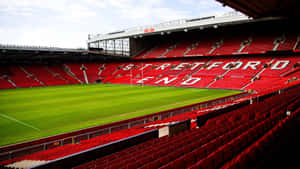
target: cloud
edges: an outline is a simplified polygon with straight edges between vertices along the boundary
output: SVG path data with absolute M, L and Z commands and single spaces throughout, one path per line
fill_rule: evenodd
M 33 15 L 33 9 L 28 7 L 20 8 L 20 9 L 12 7 L 3 7 L 5 8 L 0 8 L 0 13 L 13 15 L 20 16 L 29 16 Z
M 101 34 L 138 26 L 143 26 L 177 19 L 206 16 L 216 13 L 221 13 L 225 11 L 230 11 L 230 9 L 224 8 L 214 0 L 124 0 L 37 0 L 0 0 L 0 43 L 5 43 L 10 42 L 20 44 L 49 45 L 53 46 L 70 47 L 86 46 L 86 40 L 89 33 Z
M 127 19 L 135 20 L 135 19 L 139 20 L 139 19 L 143 20 L 144 19 L 148 19 L 152 20 L 153 19 L 162 21 L 178 19 L 184 17 L 188 17 L 188 12 L 184 11 L 173 10 L 169 8 L 154 8 L 136 7 L 131 7 L 133 8 L 129 8 L 120 10 L 121 16 L 122 18 Z
M 103 0 L 102 1 L 96 0 L 85 0 L 84 2 L 89 5 L 95 6 L 96 7 L 102 9 L 107 7 L 107 2 L 106 2 Z
M 72 47 L 76 48 L 81 47 L 85 47 L 86 45 L 84 39 L 87 39 L 87 32 L 76 32 L 78 31 L 67 33 L 69 32 L 55 32 L 51 29 L 44 28 L 46 29 L 42 29 L 32 30 L 27 32 L 23 34 L 22 35 L 20 39 L 21 41 L 25 41 L 26 40 L 29 44 L 46 46 L 49 45 L 59 47 L 65 47 L 72 48 Z M 75 34 L 76 36 L 73 35 Z
M 22 45 L 45 46 L 60 47 L 73 48 L 86 47 L 86 41 L 88 32 L 80 31 L 74 31 L 70 32 L 62 31 L 64 32 L 55 31 L 54 32 L 52 28 L 39 28 L 35 29 L 28 29 L 21 31 L 17 29 L 0 29 L 0 44 L 11 44 Z M 16 34 L 16 36 L 11 36 L 12 34 Z
M 64 11 L 63 10 L 61 15 L 66 19 L 64 20 L 68 20 L 76 23 L 80 23 L 86 18 L 92 17 L 97 15 L 96 12 L 93 11 L 89 9 L 89 8 L 78 3 L 72 3 L 66 8 L 68 9 Z
M 127 5 L 123 6 L 119 4 L 113 4 L 117 7 L 120 7 L 115 10 L 117 15 L 119 15 L 122 19 L 131 24 L 131 26 L 142 26 L 151 24 L 155 24 L 166 21 L 185 18 L 190 17 L 190 12 L 188 11 L 183 10 L 179 9 L 171 8 L 167 5 L 164 3 L 169 3 L 162 0 L 143 1 L 131 0 L 125 0 Z M 130 25 L 126 26 L 129 27 Z
M 63 8 L 68 0 L 53 0 L 49 1 L 41 0 L 1 0 L 0 3 L 0 9 L 4 8 L 8 8 L 12 10 L 8 11 L 8 12 L 12 12 L 12 14 L 17 13 L 20 11 L 25 10 L 29 8 L 34 9 L 38 8 L 56 10 L 63 11 L 64 8 Z
M 195 4 L 196 2 L 196 0 L 176 0 L 179 2 L 183 4 Z

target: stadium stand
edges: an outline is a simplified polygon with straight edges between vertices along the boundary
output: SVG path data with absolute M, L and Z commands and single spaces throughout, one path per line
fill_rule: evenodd
M 248 37 L 244 35 L 225 35 L 225 36 L 222 41 L 222 44 L 213 51 L 212 54 L 220 55 L 223 54 L 229 54 L 241 52 L 239 51 L 244 48 L 241 47 L 243 47 L 242 42 L 247 39 L 248 39 Z
M 228 76 L 250 76 L 252 77 L 264 69 L 264 64 L 266 64 L 270 63 L 274 61 L 273 58 L 267 57 L 266 58 L 262 57 L 258 58 L 260 59 L 256 58 L 241 58 L 239 61 L 243 63 L 248 63 L 248 65 L 247 66 L 243 66 L 243 68 L 239 69 L 232 69 L 225 74 Z
M 224 76 L 223 78 L 216 80 L 217 81 L 209 86 L 211 88 L 223 88 L 236 89 L 240 89 L 244 86 L 250 82 L 251 77 L 237 76 Z
M 80 70 L 72 73 L 88 82 L 103 78 L 109 83 L 140 84 L 155 85 L 187 87 L 238 89 L 263 91 L 265 88 L 276 89 L 288 86 L 287 82 L 293 77 L 299 78 L 298 57 L 264 57 L 260 59 L 256 57 L 236 58 L 234 57 L 226 58 L 222 58 L 208 59 L 204 58 L 198 59 L 181 59 L 162 61 L 138 61 L 130 63 L 112 63 L 112 65 L 99 63 L 69 64 L 64 65 L 71 65 L 72 69 L 78 68 Z M 192 130 L 176 136 L 160 138 L 154 143 L 163 146 L 174 144 L 169 149 L 165 149 L 159 146 L 157 150 L 150 150 L 154 142 L 148 141 L 149 145 L 145 144 L 141 150 L 133 148 L 136 155 L 133 156 L 127 160 L 128 156 L 119 155 L 111 155 L 118 160 L 103 162 L 103 159 L 98 159 L 97 166 L 94 162 L 80 166 L 84 168 L 88 165 L 92 168 L 100 168 L 104 165 L 110 168 L 117 168 L 121 166 L 129 168 L 133 167 L 150 168 L 153 166 L 165 168 L 198 167 L 203 165 L 209 167 L 224 167 L 233 165 L 241 155 L 236 155 L 240 152 L 247 146 L 257 142 L 263 134 L 268 132 L 268 130 L 258 136 L 254 136 L 252 141 L 244 142 L 240 142 L 240 139 L 233 139 L 249 137 L 249 133 L 261 128 L 262 124 L 268 123 L 270 129 L 270 124 L 274 125 L 278 123 L 278 118 L 282 119 L 285 112 L 274 110 L 275 105 L 285 107 L 289 104 L 289 99 L 293 100 L 298 97 L 297 93 L 299 90 L 294 89 L 280 96 L 275 96 L 260 103 L 255 104 L 222 116 L 210 120 L 203 126 L 199 128 L 216 134 L 208 137 L 197 129 L 192 121 Z M 187 119 L 194 119 L 199 115 L 199 111 L 193 111 L 182 115 L 171 117 L 163 121 L 157 121 L 129 129 L 115 132 L 109 135 L 103 135 L 79 142 L 79 144 L 69 144 L 25 156 L 2 162 L 0 165 L 9 165 L 27 160 L 32 161 L 50 161 L 89 149 L 97 146 L 102 145 L 150 130 L 154 127 L 159 129 L 165 126 L 159 124 L 167 124 L 176 121 L 181 121 Z M 31 66 L 14 66 L 5 71 L 3 70 L 1 74 L 6 76 L 18 83 L 16 79 L 16 75 L 21 77 L 18 79 L 31 78 L 33 82 L 42 82 L 46 85 L 59 85 L 55 78 L 67 79 L 62 77 L 73 78 L 73 83 L 78 83 L 73 77 L 61 69 L 62 65 L 56 67 L 41 65 L 33 65 Z M 152 154 L 160 149 L 166 151 L 178 149 L 169 155 Z M 196 143 L 192 144 L 192 140 L 205 140 L 201 145 L 207 145 L 209 148 L 204 148 L 198 143 L 199 148 L 195 147 Z M 226 136 L 236 141 L 232 143 L 218 138 L 222 138 Z M 264 118 L 258 118 L 258 121 L 249 117 L 261 115 Z M 278 102 L 279 98 L 283 99 L 284 96 L 287 101 L 283 103 Z M 235 149 L 235 143 L 245 145 Z M 6 88 L 13 87 L 7 83 L 3 83 Z M 64 75 L 59 75 L 53 76 L 54 72 L 59 72 Z M 146 77 L 154 77 L 148 81 L 142 79 Z M 219 131 L 217 123 L 225 131 Z M 252 151 L 252 148 L 247 148 L 244 152 Z M 45 74 L 46 79 L 36 72 Z M 270 112 L 279 113 L 274 115 L 267 114 Z M 298 84 L 297 80 L 289 85 Z M 231 135 L 236 130 L 240 133 Z M 144 155 L 143 151 L 147 152 L 149 156 Z M 186 141 L 181 138 L 191 138 Z M 155 161 L 153 157 L 160 157 Z M 35 83 L 30 83 L 31 88 Z M 7 79 L 0 78 L 6 82 Z M 128 150 L 124 150 L 126 155 Z M 229 157 L 224 160 L 224 156 Z M 99 162 L 101 167 L 97 167 Z M 263 109 L 264 105 L 268 108 Z M 247 111 L 251 109 L 256 111 Z M 65 80 L 64 83 L 70 82 Z M 78 75 L 82 72 L 82 76 Z M 247 123 L 248 127 L 244 127 Z M 152 125 L 152 127 L 144 128 Z M 214 142 L 222 142 L 217 144 Z M 203 153 L 195 156 L 198 153 Z
M 210 36 L 204 35 L 199 35 L 193 39 L 187 40 L 178 40 L 174 43 L 168 42 L 163 43 L 147 50 L 147 49 L 133 59 L 145 59 L 164 58 L 168 58 L 192 56 L 201 56 L 206 55 L 210 56 L 219 55 L 229 55 L 241 53 L 264 53 L 268 51 L 277 51 L 294 50 L 298 40 L 298 35 L 294 33 L 284 34 L 280 34 L 276 32 L 272 32 L 268 33 L 259 31 L 254 31 L 251 35 L 247 32 L 241 33 L 227 33 L 219 35 Z
M 0 89 L 36 87 L 58 85 L 102 83 L 163 86 L 243 90 L 247 96 L 236 99 L 229 99 L 223 102 L 213 101 L 213 105 L 204 107 L 197 105 L 183 113 L 179 109 L 165 116 L 161 114 L 148 120 L 144 120 L 132 126 L 127 125 L 119 127 L 115 130 L 109 128 L 109 132 L 93 136 L 81 135 L 75 139 L 68 136 L 68 143 L 54 141 L 40 150 L 34 150 L 23 156 L 12 156 L 11 149 L 7 149 L 7 154 L 0 163 L 0 168 L 28 168 L 19 166 L 23 162 L 30 167 L 37 165 L 46 165 L 57 160 L 68 160 L 75 154 L 84 157 L 86 153 L 102 146 L 113 145 L 123 139 L 131 143 L 131 138 L 155 129 L 160 132 L 174 124 L 182 122 L 186 120 L 190 121 L 190 129 L 171 136 L 167 134 L 120 150 L 109 149 L 113 152 L 105 155 L 94 154 L 93 160 L 85 161 L 71 166 L 75 169 L 123 169 L 139 168 L 144 169 L 193 169 L 197 168 L 206 169 L 238 169 L 255 168 L 259 160 L 278 138 L 279 134 L 285 131 L 285 127 L 299 117 L 300 89 L 300 60 L 299 55 L 300 41 L 298 28 L 271 29 L 272 27 L 263 28 L 264 23 L 256 27 L 254 23 L 243 25 L 241 21 L 236 27 L 224 28 L 220 25 L 215 27 L 184 31 L 180 34 L 176 32 L 154 35 L 161 37 L 146 44 L 141 45 L 144 49 L 135 54 L 133 58 L 110 60 L 94 61 L 90 58 L 76 59 L 51 63 L 39 61 L 8 64 L 0 67 Z M 147 36 L 131 37 L 150 42 Z M 267 20 L 265 25 L 273 21 Z M 37 140 L 37 145 L 43 141 Z M 84 50 L 80 55 L 85 56 Z M 85 131 L 91 132 L 92 128 Z M 17 145 L 18 149 L 24 148 Z
M 249 52 L 247 53 L 256 52 L 261 52 L 270 51 L 274 50 L 275 44 L 275 39 L 278 37 L 275 35 L 269 35 L 265 33 L 263 35 L 259 35 L 257 32 L 256 34 L 250 37 L 249 39 L 250 41 L 241 52 Z
M 262 76 L 280 76 L 284 73 L 288 71 L 294 67 L 296 63 L 299 63 L 299 59 L 296 57 L 276 57 L 272 63 L 275 63 L 270 65 L 271 67 L 270 69 L 266 69 L 259 75 Z M 272 67 L 273 65 L 273 69 Z
M 195 43 L 191 46 L 189 51 L 184 55 L 189 56 L 197 56 L 211 53 L 212 50 L 216 48 L 213 46 L 217 44 L 219 39 L 216 37 L 212 36 L 210 37 L 204 37 Z
M 73 73 L 75 77 L 77 77 L 80 81 L 85 82 L 87 82 L 85 77 L 84 74 L 83 70 L 86 70 L 86 67 L 82 64 L 71 63 L 69 64 L 64 64 L 64 67 L 68 69 L 69 69 L 69 71 Z
M 252 146 L 269 135 L 271 131 L 276 130 L 276 125 L 282 123 L 281 120 L 285 119 L 287 110 L 291 111 L 293 116 L 286 117 L 296 117 L 293 113 L 299 111 L 297 105 L 299 102 L 299 86 L 284 92 L 283 94 L 277 94 L 255 103 L 227 112 L 209 118 L 206 123 L 198 128 L 192 127 L 192 129 L 171 137 L 166 136 L 146 142 L 112 154 L 75 168 L 86 168 L 87 166 L 91 168 L 153 168 L 196 168 L 200 166 L 210 168 L 227 167 L 237 160 L 243 153 L 253 149 L 257 150 Z M 207 114 L 212 111 L 201 111 L 197 110 L 177 116 L 171 117 L 161 121 L 157 121 L 138 126 L 134 128 L 123 130 L 107 135 L 98 136 L 88 140 L 80 141 L 80 144 L 71 144 L 55 148 L 12 160 L 6 161 L 0 164 L 9 164 L 13 162 L 27 160 L 40 160 L 47 161 L 55 159 L 101 145 L 133 135 L 150 130 L 155 126 L 159 128 L 165 126 L 159 124 L 168 124 L 168 122 L 181 121 L 187 119 L 192 119 Z M 237 100 L 231 103 L 242 103 Z M 207 110 L 211 109 L 208 106 Z M 220 107 L 225 104 L 221 104 Z
M 264 77 L 266 78 L 261 78 L 257 80 L 253 81 L 253 83 L 252 83 L 244 89 L 249 89 L 264 90 L 267 86 L 267 88 L 271 88 L 276 86 L 279 87 L 284 85 L 288 80 L 289 79 L 283 78 L 272 78 Z
M 165 55 L 165 56 L 169 58 L 172 57 L 176 57 L 184 55 L 189 49 L 189 48 L 193 43 L 193 41 L 183 41 L 176 43 L 173 47 L 173 48 L 169 50 L 168 51 Z
M 17 86 L 15 86 L 11 83 L 8 81 L 9 80 L 2 77 L 0 77 L 0 89 L 1 89 L 15 88 Z
M 297 42 L 298 36 L 293 34 L 289 34 L 285 35 L 285 33 L 281 38 L 280 40 L 279 38 L 279 45 L 277 49 L 277 50 L 281 51 L 279 50 L 291 50 L 295 49 L 295 46 Z
M 296 117 L 299 112 L 295 105 L 299 102 L 299 96 L 295 93 L 299 92 L 299 87 L 282 94 L 270 97 L 263 101 L 248 105 L 236 110 L 231 111 L 209 119 L 205 124 L 196 128 L 186 131 L 172 137 L 167 136 L 152 140 L 115 153 L 74 168 L 74 169 L 93 168 L 141 168 L 150 169 L 159 168 L 163 169 L 202 168 L 251 168 L 251 162 L 259 160 L 254 158 L 276 139 L 277 132 L 290 120 Z M 289 110 L 294 110 L 290 116 L 286 116 L 285 107 Z M 280 101 L 285 99 L 285 102 Z
M 9 66 L 9 70 L 13 73 L 8 77 L 19 87 L 32 87 L 45 86 L 39 82 L 34 75 L 30 74 L 24 70 L 24 68 L 20 66 Z
M 55 147 L 55 146 L 52 148 L 48 150 L 42 151 L 25 156 L 21 157 L 15 158 L 11 160 L 0 162 L 0 165 L 27 160 L 35 161 L 39 160 L 40 161 L 48 161 L 56 159 L 63 157 L 89 149 L 102 145 L 104 145 L 108 143 L 135 135 L 151 130 L 151 128 L 141 128 L 143 129 L 136 128 L 133 128 L 124 130 L 114 132 L 111 134 L 102 135 L 100 136 L 78 142 L 75 139 L 76 143 L 77 144 L 68 144 L 63 146 Z
M 190 78 L 188 78 L 182 80 L 187 80 L 188 82 L 188 83 L 178 83 L 175 85 L 178 87 L 196 87 L 203 88 L 207 87 L 207 86 L 215 81 L 215 76 L 199 76 L 195 75 L 194 77 L 194 75 Z M 191 79 L 191 80 L 193 83 L 190 83 L 189 82 L 189 79 Z M 195 81 L 194 82 L 193 81 L 194 78 Z
M 56 76 L 60 76 L 63 79 L 69 84 L 80 84 L 80 82 L 69 74 L 63 69 L 62 65 L 50 65 L 48 66 L 49 70 L 50 70 L 54 73 L 55 73 Z
M 171 43 L 167 43 L 165 44 L 161 44 L 163 45 L 156 46 L 153 48 L 149 50 L 149 52 L 145 53 L 147 54 L 140 57 L 144 58 L 159 58 L 166 57 L 165 54 L 169 51 L 167 50 L 172 50 L 170 49 L 172 45 Z
M 100 65 L 100 64 L 95 63 L 91 63 L 89 64 L 85 64 L 86 68 L 87 67 L 86 71 L 86 75 L 89 83 L 93 83 L 97 81 L 98 79 L 99 81 Z
M 298 64 L 298 58 L 296 57 L 249 57 L 233 58 L 227 57 L 225 58 L 216 58 L 212 60 L 204 59 L 197 59 L 187 61 L 180 59 L 160 62 L 156 61 L 143 62 L 145 66 L 141 67 L 139 62 L 133 63 L 138 67 L 131 72 L 129 69 L 118 71 L 118 76 L 111 80 L 106 82 L 114 83 L 135 84 L 158 85 L 189 87 L 237 89 L 245 89 L 262 90 L 266 87 L 278 87 L 287 83 L 293 77 L 299 78 L 297 75 L 298 69 L 294 66 Z M 143 72 L 143 77 L 137 73 L 132 74 L 133 71 L 134 73 L 142 69 L 146 71 Z M 274 77 L 272 78 L 265 78 L 267 77 Z
M 44 84 L 48 86 L 57 85 L 64 85 L 69 84 L 65 81 L 67 80 L 62 79 L 59 75 L 55 74 L 45 67 L 46 66 L 41 65 L 37 65 L 35 66 L 24 66 L 24 69 L 29 73 L 36 76 L 36 78 Z
M 292 82 L 299 80 L 299 56 L 275 57 L 266 56 L 260 57 L 246 56 L 248 57 L 214 57 L 214 59 L 201 58 L 185 59 L 180 58 L 176 59 L 160 61 L 153 61 L 147 60 L 143 61 L 116 63 L 89 63 L 81 64 L 69 63 L 53 66 L 40 65 L 20 66 L 10 66 L 12 73 L 3 70 L 2 75 L 6 80 L 2 78 L 3 83 L 2 88 L 14 88 L 14 82 L 17 87 L 30 87 L 48 85 L 46 86 L 57 85 L 104 82 L 107 83 L 130 84 L 157 85 L 162 86 L 192 87 L 232 89 L 245 90 L 262 90 L 266 87 L 279 87 Z

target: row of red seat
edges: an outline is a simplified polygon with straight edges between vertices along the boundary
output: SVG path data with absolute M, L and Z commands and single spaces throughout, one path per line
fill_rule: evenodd
M 197 59 L 193 61 L 165 61 L 160 63 L 158 62 L 143 62 L 143 65 L 139 62 L 125 64 L 123 67 L 134 64 L 137 68 L 130 71 L 130 70 L 122 70 L 122 68 L 115 73 L 117 74 L 112 80 L 106 81 L 113 83 L 137 84 L 156 85 L 161 85 L 187 87 L 199 87 L 239 89 L 246 87 L 245 89 L 262 89 L 258 87 L 261 86 L 263 88 L 270 87 L 274 87 L 274 85 L 283 85 L 290 77 L 297 76 L 297 72 L 299 68 L 295 68 L 294 66 L 299 60 L 297 57 L 279 58 L 266 57 L 262 58 L 253 58 L 250 57 L 246 58 L 235 59 L 231 58 L 210 60 L 204 59 Z M 188 79 L 190 77 L 197 78 L 201 78 L 201 80 L 195 80 L 197 83 L 181 85 L 177 83 Z M 229 70 L 223 67 L 228 64 L 235 63 L 237 67 Z M 272 83 L 269 86 L 268 81 L 277 81 L 277 84 Z M 250 80 L 257 75 L 261 78 Z M 222 77 L 215 80 L 217 76 Z M 207 68 L 202 68 L 204 64 Z M 143 69 L 143 73 L 139 70 Z M 273 77 L 271 78 L 263 78 L 265 77 Z M 286 72 L 292 72 L 289 74 Z M 166 80 L 161 81 L 162 79 Z
M 1 72 L 3 78 L 0 79 L 2 79 L 0 88 L 5 89 L 5 88 L 28 87 L 36 87 L 45 86 L 60 85 L 75 84 L 79 84 L 80 82 L 63 70 L 63 68 L 59 66 L 55 66 L 49 65 L 51 66 L 39 65 L 26 65 L 24 66 L 18 65 L 16 66 L 10 66 L 5 68 L 6 72 Z
M 221 147 L 215 152 L 206 157 L 204 160 L 199 161 L 194 165 L 190 168 L 227 168 L 228 164 L 223 165 L 225 161 L 229 160 L 233 157 L 235 158 L 231 161 L 235 161 L 236 158 L 240 158 L 239 152 L 247 151 L 248 150 L 243 150 L 246 148 L 254 142 L 261 136 L 264 137 L 263 134 L 273 128 L 274 125 L 278 124 L 279 121 L 285 116 L 285 112 L 284 111 L 280 111 L 280 108 L 284 108 L 282 107 L 278 107 L 277 110 L 280 113 L 275 113 L 274 108 L 271 112 L 271 113 L 269 118 L 263 117 L 264 121 L 253 127 L 245 133 L 235 138 L 228 143 Z M 223 152 L 223 158 L 227 159 L 222 161 L 219 160 L 223 150 L 227 151 L 228 152 Z M 269 145 L 272 142 L 268 142 Z M 255 163 L 255 158 L 254 161 L 251 161 Z M 242 168 L 246 166 L 241 167 Z
M 35 65 L 37 66 L 24 66 L 23 68 L 30 74 L 35 75 L 37 79 L 43 83 L 48 86 L 57 85 L 66 85 L 68 84 L 66 80 L 64 79 L 59 75 L 54 73 L 55 72 L 50 72 L 50 69 L 47 67 L 39 65 Z
M 296 93 L 300 91 L 298 87 L 282 94 L 274 96 L 263 101 L 241 108 L 211 119 L 207 121 L 205 125 L 199 128 L 184 132 L 172 137 L 163 137 L 149 141 L 98 159 L 89 163 L 74 168 L 77 169 L 89 168 L 93 169 L 104 168 L 110 169 L 125 168 L 133 168 L 152 169 L 156 168 L 167 169 L 202 168 L 212 169 L 222 167 L 228 161 L 235 158 L 241 152 L 251 145 L 257 140 L 262 137 L 285 117 L 285 113 L 284 109 L 296 101 L 299 97 Z
M 278 124 L 262 137 L 258 140 L 252 144 L 231 160 L 229 161 L 224 165 L 223 165 L 221 169 L 234 169 L 245 168 L 249 168 L 249 166 L 253 165 L 253 161 L 255 161 L 256 160 L 258 155 L 262 153 L 270 147 L 271 143 L 275 140 L 277 135 L 281 134 L 283 131 L 285 126 L 289 125 L 290 121 L 294 120 L 297 116 L 298 118 L 300 114 L 300 108 L 299 108 L 295 111 L 289 116 L 283 120 L 278 123 Z
M 292 77 L 299 77 L 300 67 L 296 66 L 299 62 L 298 55 L 294 57 L 252 57 L 232 58 L 232 57 L 208 59 L 181 59 L 162 61 L 143 61 L 131 62 L 109 63 L 67 63 L 62 65 L 50 66 L 41 65 L 19 66 L 11 66 L 7 68 L 13 73 L 5 75 L 5 71 L 0 73 L 7 77 L 2 79 L 3 83 L 2 88 L 16 87 L 12 83 L 19 87 L 31 87 L 49 85 L 79 84 L 82 83 L 94 83 L 98 80 L 110 83 L 133 84 L 160 85 L 166 86 L 189 87 L 212 88 L 239 89 L 247 89 L 261 90 L 268 87 L 274 87 L 284 85 Z
M 16 87 L 7 80 L 8 79 L 2 78 L 0 77 L 0 89 L 5 89 L 14 88 Z
M 157 45 L 149 49 L 144 51 L 135 58 L 140 59 L 167 58 L 189 56 L 200 56 L 209 54 L 216 55 L 230 55 L 234 53 L 246 53 L 258 53 L 267 51 L 278 50 L 292 50 L 297 42 L 297 35 L 295 34 L 282 35 L 278 34 L 266 33 L 263 34 L 257 33 L 254 36 L 246 34 L 226 35 L 222 38 L 214 36 L 205 37 L 207 36 L 202 36 L 199 38 L 191 40 L 179 40 L 175 42 L 168 42 Z M 275 47 L 277 43 L 278 47 Z
M 79 152 L 95 147 L 126 138 L 132 136 L 151 130 L 152 128 L 148 127 L 150 128 L 135 128 L 127 129 L 99 136 L 96 136 L 92 138 L 85 140 L 83 140 L 74 144 L 69 144 L 58 147 L 52 148 L 47 150 L 41 151 L 28 155 L 0 162 L 0 165 L 10 164 L 11 163 L 24 160 L 45 160 L 47 161 L 56 159 Z
M 10 66 L 9 69 L 13 74 L 12 76 L 9 76 L 10 80 L 14 82 L 18 87 L 34 87 L 43 86 L 34 76 L 27 74 L 23 71 L 21 67 L 17 66 Z

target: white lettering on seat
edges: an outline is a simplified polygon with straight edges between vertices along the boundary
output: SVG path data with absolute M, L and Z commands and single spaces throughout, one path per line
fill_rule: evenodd
M 169 78 L 167 77 L 164 78 L 159 80 L 160 81 L 155 82 L 155 84 L 159 84 L 160 82 L 164 82 L 164 84 L 168 84 L 172 82 L 177 79 L 177 77 L 173 77 L 175 78 L 169 80 Z
M 203 65 L 206 63 L 204 62 L 197 62 L 193 63 L 194 67 L 193 65 L 190 70 L 193 70 L 197 68 L 198 66 Z
M 155 78 L 153 77 L 146 77 L 142 79 L 137 81 L 136 83 L 140 83 L 141 84 L 148 80 Z
M 209 70 L 215 67 L 219 67 L 220 64 L 223 64 L 223 62 L 214 62 L 209 66 L 208 65 L 207 70 Z
M 163 64 L 155 69 L 157 70 L 161 69 L 162 70 L 166 70 L 164 69 L 171 65 L 170 63 L 166 63 L 164 64 Z
M 145 64 L 145 66 L 144 66 L 139 70 L 144 70 L 146 68 L 150 66 L 152 66 L 152 64 Z
M 245 70 L 249 67 L 253 69 L 253 70 L 257 70 L 257 69 L 256 65 L 257 67 L 260 63 L 261 65 L 261 61 L 249 61 L 243 68 L 243 70 Z
M 280 60 L 282 61 L 277 61 L 273 66 L 272 64 L 271 70 L 280 70 L 286 68 L 287 66 L 290 62 L 291 61 L 285 60 Z
M 181 85 L 192 85 L 196 83 L 202 79 L 200 78 L 192 77 L 188 79 L 181 83 Z
M 180 63 L 180 64 L 176 66 L 173 70 L 183 70 L 181 69 L 186 67 L 186 65 L 191 65 L 188 63 Z
M 134 64 L 129 64 L 122 69 L 125 71 L 132 69 L 134 66 Z
M 229 62 L 225 64 L 222 68 L 225 70 L 230 70 L 228 69 L 233 70 L 240 68 L 242 66 L 243 62 L 237 62 L 239 61 L 235 62 Z M 231 64 L 236 65 L 230 68 L 229 65 Z

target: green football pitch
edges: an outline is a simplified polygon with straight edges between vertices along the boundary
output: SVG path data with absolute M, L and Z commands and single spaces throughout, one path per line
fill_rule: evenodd
M 164 87 L 142 86 L 118 85 L 106 84 L 94 85 L 81 85 L 59 86 L 5 90 L 0 90 L 0 146 L 31 140 L 94 126 L 113 122 L 144 115 L 182 106 L 200 102 L 238 93 L 241 91 L 187 88 Z

